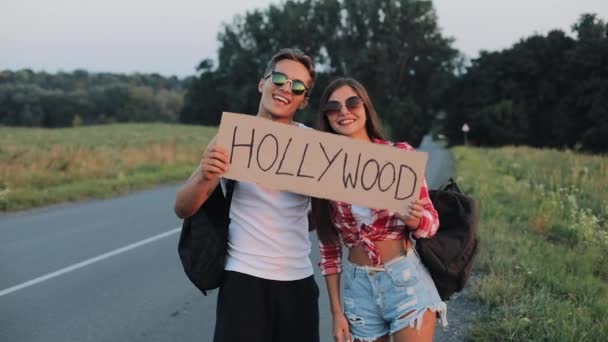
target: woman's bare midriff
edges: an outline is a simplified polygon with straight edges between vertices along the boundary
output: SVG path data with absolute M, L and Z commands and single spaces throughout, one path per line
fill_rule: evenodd
M 390 240 L 374 241 L 374 243 L 378 249 L 383 262 L 385 262 L 401 255 L 408 249 L 412 247 L 412 242 L 408 239 L 401 239 L 397 240 Z M 363 245 L 358 245 L 349 249 L 349 261 L 357 265 L 364 266 L 373 266 L 372 262 L 371 262 Z

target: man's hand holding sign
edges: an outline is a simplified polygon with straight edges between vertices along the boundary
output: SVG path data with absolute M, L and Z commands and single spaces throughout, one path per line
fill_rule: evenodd
M 309 195 L 315 197 L 347 202 L 373 208 L 395 211 L 408 226 L 416 227 L 422 207 L 417 201 L 428 157 L 426 153 L 405 151 L 389 146 L 374 144 L 347 138 L 343 136 L 294 127 L 243 114 L 223 113 L 216 143 L 221 149 L 210 147 L 209 154 L 224 160 L 226 151 L 229 155 L 230 169 L 222 175 L 227 178 L 256 183 L 273 188 Z M 212 173 L 221 174 L 224 169 L 214 164 L 214 158 L 208 158 L 209 164 L 200 166 Z

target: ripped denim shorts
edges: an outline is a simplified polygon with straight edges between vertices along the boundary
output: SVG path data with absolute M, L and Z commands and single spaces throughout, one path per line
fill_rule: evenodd
M 420 330 L 422 322 L 422 316 L 428 308 L 439 314 L 443 325 L 447 325 L 446 315 L 447 309 L 446 305 L 441 299 L 430 275 L 415 250 L 410 250 L 407 255 L 403 255 L 387 261 L 383 267 L 359 266 L 354 264 L 346 259 L 342 268 L 344 311 L 349 323 L 350 331 L 354 338 L 364 341 L 371 341 L 388 334 L 392 334 L 407 327 L 415 327 Z

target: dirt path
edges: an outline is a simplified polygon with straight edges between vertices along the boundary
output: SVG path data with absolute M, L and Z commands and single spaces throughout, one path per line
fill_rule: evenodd
M 448 341 L 449 342 L 466 341 L 471 324 L 481 313 L 481 308 L 479 304 L 471 299 L 470 287 L 471 279 L 468 286 L 461 292 L 456 294 L 447 302 L 448 306 L 448 326 L 444 328 L 439 323 L 437 326 L 434 340 L 438 342 Z M 446 149 L 443 145 L 431 140 L 430 136 L 426 135 L 417 151 L 424 151 L 429 153 L 429 159 L 426 173 L 426 177 L 429 188 L 433 189 L 438 187 L 454 175 L 454 168 L 453 157 L 450 151 Z
M 447 341 L 450 342 L 468 341 L 468 333 L 471 326 L 472 322 L 478 318 L 482 311 L 479 304 L 471 299 L 470 287 L 468 285 L 463 291 L 454 295 L 448 302 L 448 326 L 444 328 L 439 324 L 437 326 L 434 341 L 441 342 Z

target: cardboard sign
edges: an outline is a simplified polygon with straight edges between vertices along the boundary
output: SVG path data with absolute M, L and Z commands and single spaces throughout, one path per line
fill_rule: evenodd
M 418 198 L 428 157 L 427 153 L 408 151 L 391 146 L 370 143 L 335 134 L 317 131 L 243 114 L 223 113 L 217 139 L 217 143 L 227 149 L 230 155 L 231 167 L 224 177 L 258 184 L 272 188 L 379 209 L 385 209 L 405 213 L 409 202 Z

